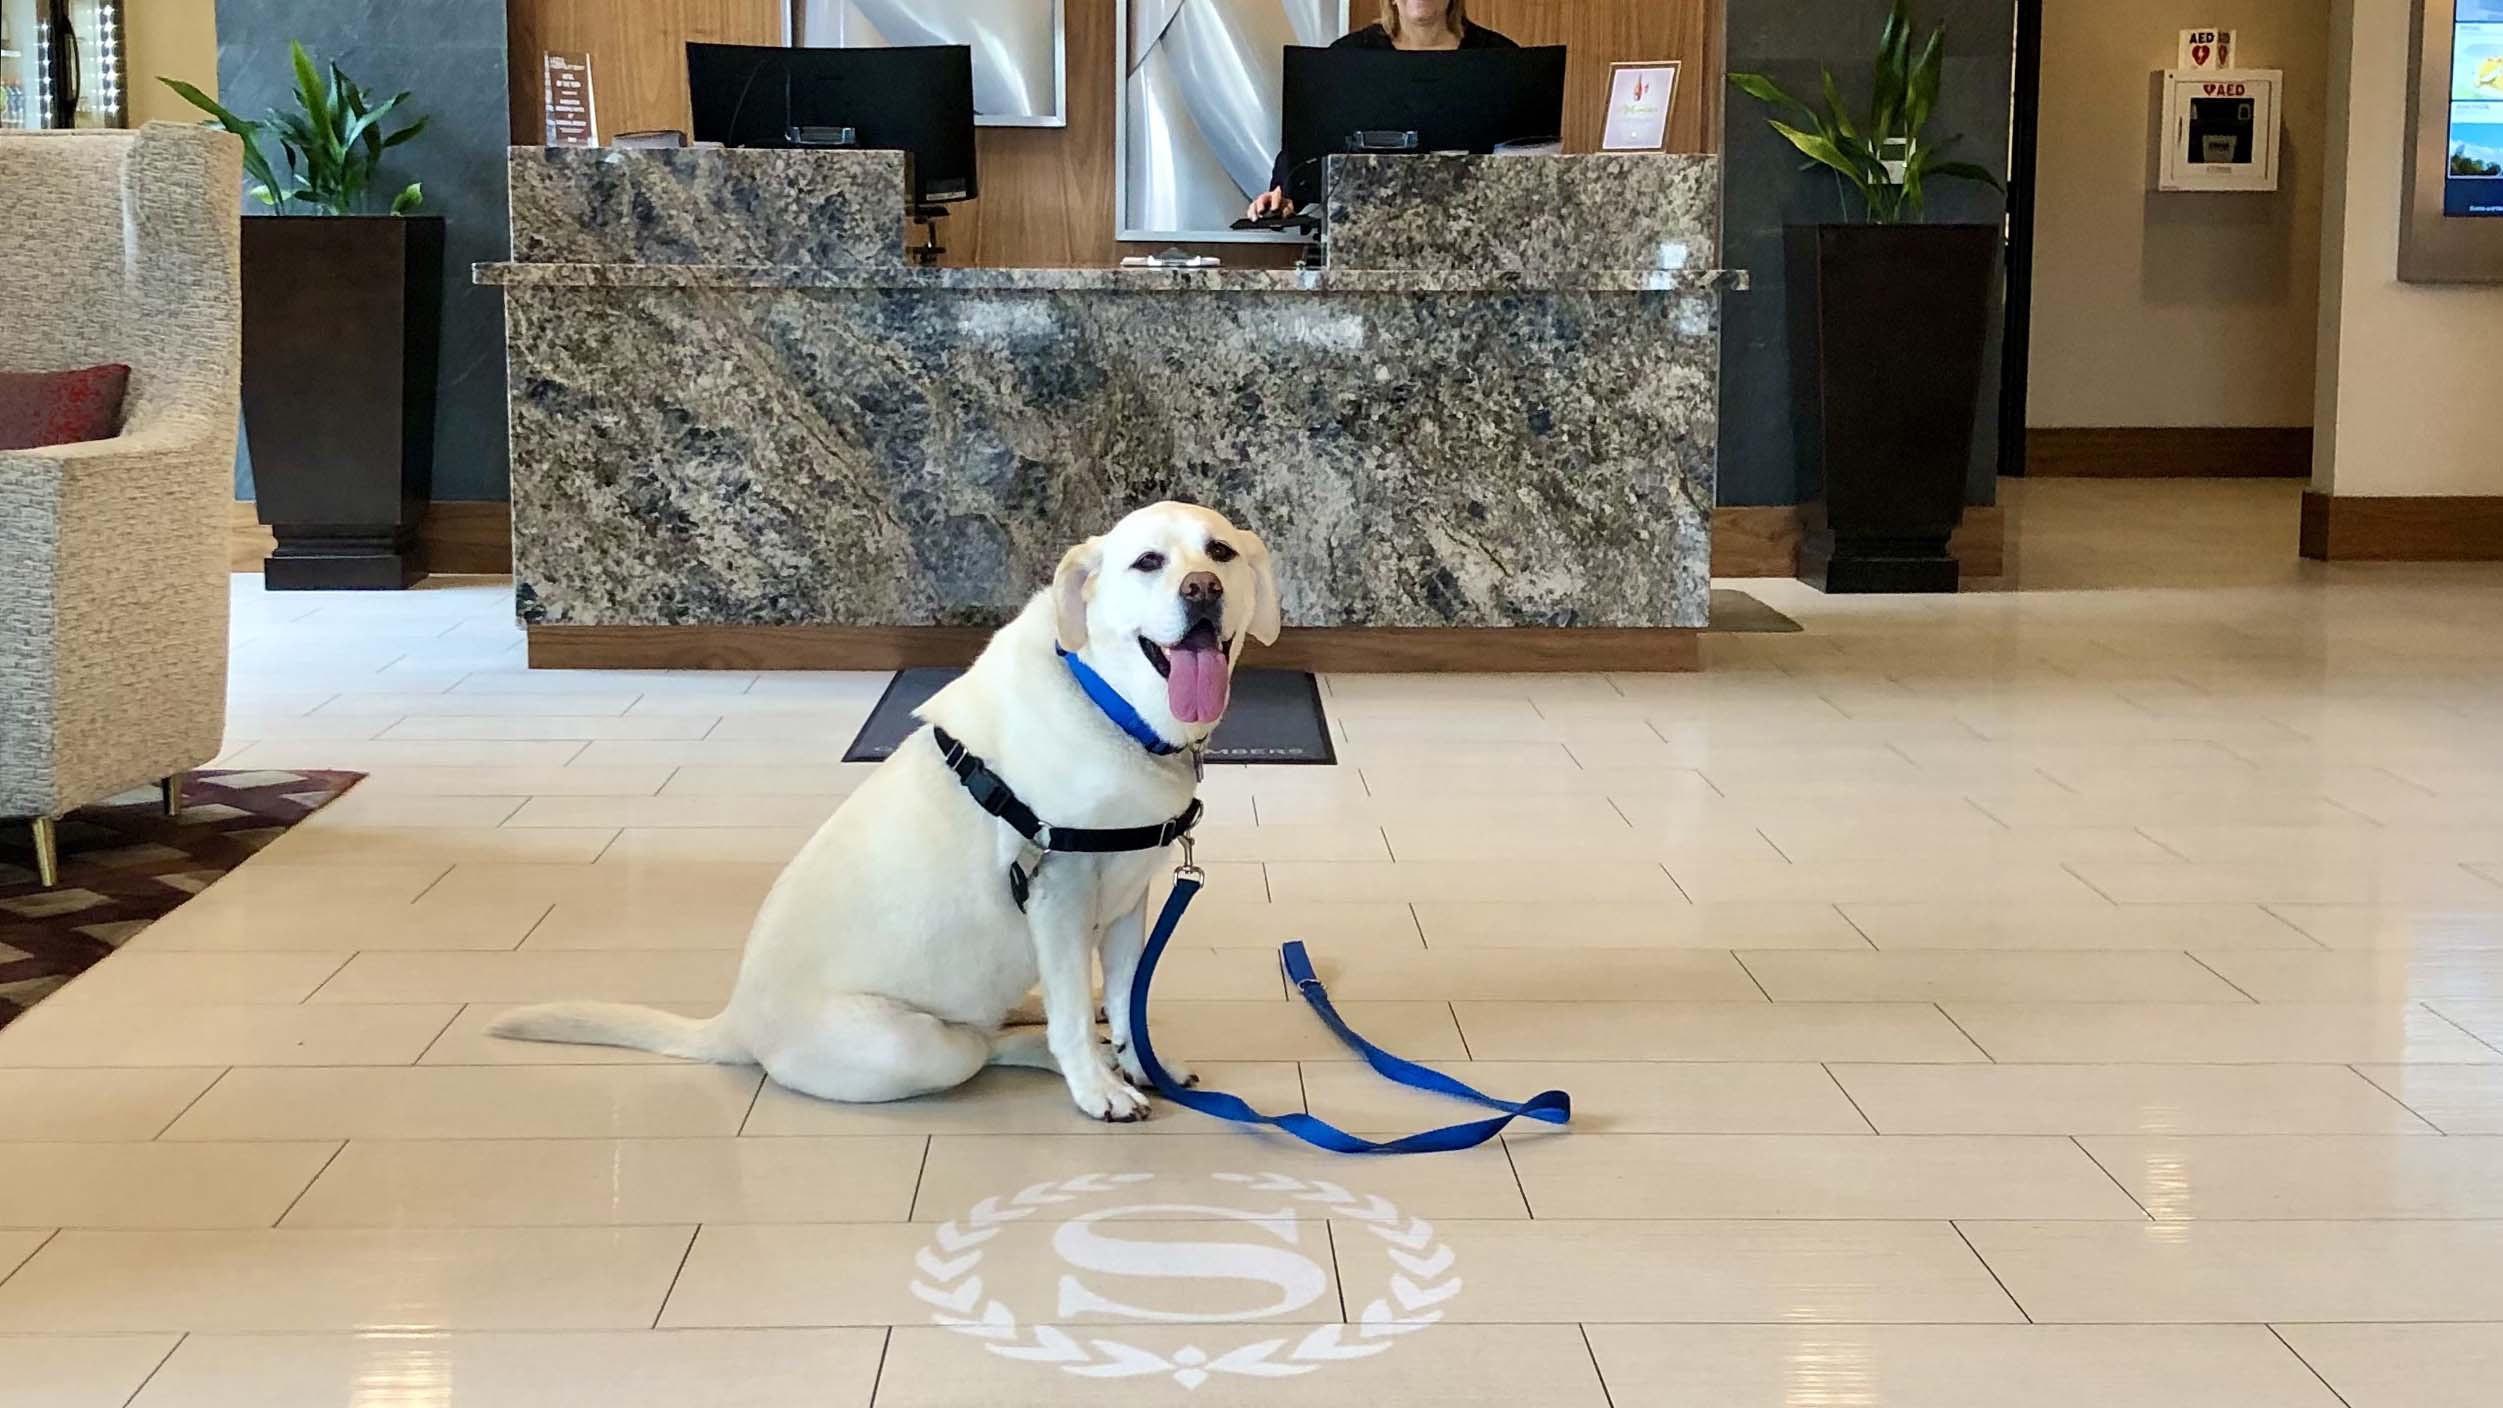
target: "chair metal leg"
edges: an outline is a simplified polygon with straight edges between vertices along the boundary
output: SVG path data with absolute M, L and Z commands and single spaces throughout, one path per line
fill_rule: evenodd
M 38 817 L 30 821 L 38 882 L 43 888 L 50 888 L 58 884 L 58 856 L 55 820 L 48 817 Z
M 166 776 L 160 783 L 164 815 L 170 818 L 179 817 L 184 809 L 183 792 L 183 775 L 179 773 Z

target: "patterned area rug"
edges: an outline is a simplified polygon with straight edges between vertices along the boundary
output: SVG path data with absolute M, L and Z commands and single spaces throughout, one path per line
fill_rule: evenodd
M 187 775 L 182 815 L 165 817 L 156 788 L 135 791 L 71 814 L 59 822 L 60 884 L 48 890 L 37 886 L 29 831 L 22 822 L 0 822 L 0 1026 L 116 949 L 131 936 L 205 888 L 352 786 L 363 774 L 350 772 L 214 771 Z

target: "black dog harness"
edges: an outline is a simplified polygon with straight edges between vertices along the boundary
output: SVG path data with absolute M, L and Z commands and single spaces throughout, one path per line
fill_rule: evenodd
M 946 766 L 955 774 L 982 811 L 1012 827 L 1037 854 L 1031 864 L 1013 863 L 1009 866 L 1009 888 L 1019 910 L 1024 912 L 1044 854 L 1053 853 L 1109 854 L 1161 850 L 1186 837 L 1197 824 L 1205 808 L 1196 797 L 1182 813 L 1161 824 L 1121 828 L 1078 828 L 1047 825 L 1014 792 L 1004 779 L 945 730 L 933 725 L 930 732 Z

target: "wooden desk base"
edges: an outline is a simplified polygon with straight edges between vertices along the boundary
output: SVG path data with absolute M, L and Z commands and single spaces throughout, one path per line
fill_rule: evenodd
M 880 670 L 969 664 L 992 632 L 976 628 L 755 626 L 633 627 L 541 625 L 528 628 L 528 664 L 539 669 Z M 1253 647 L 1249 659 L 1259 666 L 1348 673 L 1447 673 L 1692 672 L 1702 667 L 1698 630 L 1669 628 L 1509 629 L 1290 628 L 1273 648 Z

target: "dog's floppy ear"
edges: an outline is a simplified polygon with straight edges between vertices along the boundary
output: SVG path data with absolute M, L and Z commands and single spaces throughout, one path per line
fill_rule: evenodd
M 1247 630 L 1253 638 L 1263 645 L 1273 645 L 1278 638 L 1282 624 L 1282 607 L 1272 554 L 1263 540 L 1254 534 L 1238 531 L 1230 536 L 1252 569 L 1255 581 L 1254 610 Z
M 1073 652 L 1083 648 L 1087 641 L 1087 593 L 1102 564 L 1101 538 L 1090 538 L 1066 551 L 1058 566 L 1053 583 L 1057 638 L 1062 649 Z

